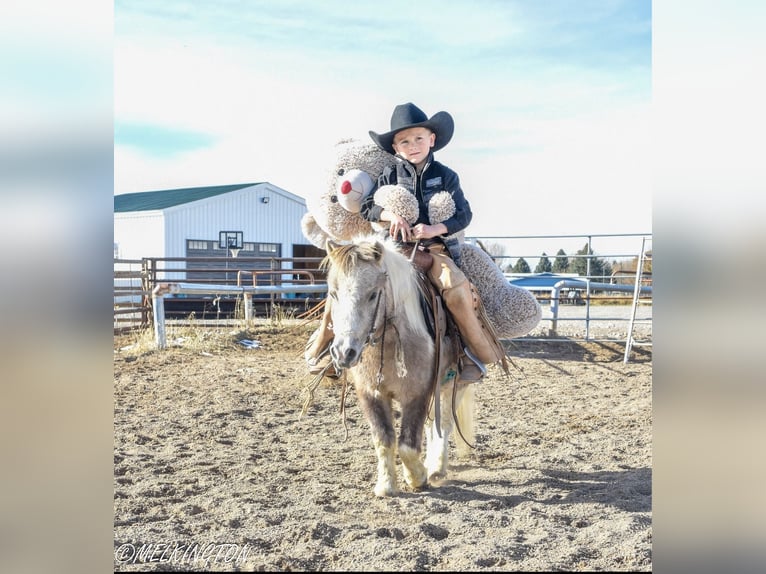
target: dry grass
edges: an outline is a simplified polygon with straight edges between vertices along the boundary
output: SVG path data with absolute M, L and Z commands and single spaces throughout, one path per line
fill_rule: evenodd
M 243 340 L 257 341 L 265 334 L 283 334 L 291 332 L 307 340 L 317 323 L 296 319 L 294 311 L 274 305 L 270 317 L 248 320 L 243 319 L 227 320 L 198 320 L 193 312 L 187 319 L 176 321 L 166 321 L 165 328 L 167 348 L 179 347 L 201 353 L 214 353 L 239 345 Z M 138 356 L 158 349 L 153 327 L 126 333 L 115 337 L 115 351 L 126 356 Z

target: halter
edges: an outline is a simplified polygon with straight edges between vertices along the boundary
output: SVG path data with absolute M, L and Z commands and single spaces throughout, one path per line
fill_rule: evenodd
M 377 291 L 372 323 L 360 353 L 361 354 L 367 346 L 374 347 L 380 343 L 380 360 L 378 370 L 376 377 L 376 385 L 379 387 L 383 380 L 384 355 L 385 345 L 385 335 L 387 326 L 391 324 L 396 331 L 396 327 L 393 321 L 393 317 L 389 317 L 384 304 L 384 310 L 382 323 L 378 322 L 379 309 L 382 296 L 385 292 L 385 288 L 381 288 Z M 376 337 L 376 332 L 380 329 L 380 335 Z M 389 279 L 387 273 L 385 273 L 387 283 Z M 335 368 L 339 369 L 337 364 Z
M 381 297 L 381 294 L 385 291 L 382 288 L 377 291 L 375 306 L 372 323 L 363 347 L 367 345 L 374 346 L 378 343 L 374 336 L 377 329 L 376 324 Z M 385 325 L 388 319 L 386 314 L 384 311 L 384 318 L 383 322 L 384 326 L 383 331 L 379 339 L 383 340 L 385 332 Z
M 384 307 L 382 326 L 378 327 L 377 320 L 379 307 L 381 299 L 381 295 L 385 292 L 385 288 L 380 288 L 377 293 L 373 320 L 366 340 L 362 350 L 368 345 L 375 348 L 380 340 L 380 358 L 378 370 L 376 377 L 376 386 L 379 387 L 383 380 L 384 355 L 385 347 L 385 335 L 388 325 L 394 325 L 392 319 L 388 316 L 386 307 Z M 380 327 L 381 333 L 379 337 L 374 337 Z M 388 283 L 388 274 L 386 273 L 386 282 Z

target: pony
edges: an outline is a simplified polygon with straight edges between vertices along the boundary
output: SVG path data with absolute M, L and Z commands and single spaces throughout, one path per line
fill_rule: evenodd
M 419 271 L 390 239 L 383 240 L 374 236 L 362 236 L 342 245 L 329 240 L 326 244 L 327 255 L 322 263 L 327 271 L 328 294 L 334 337 L 330 350 L 334 366 L 349 378 L 368 423 L 377 460 L 377 479 L 373 492 L 378 497 L 392 496 L 398 492 L 395 456 L 401 458 L 404 481 L 413 492 L 423 490 L 445 478 L 448 464 L 449 437 L 456 423 L 458 432 L 454 438 L 459 457 L 469 455 L 474 437 L 474 392 L 471 384 L 460 384 L 454 369 L 436 361 L 437 353 L 448 347 L 438 343 L 429 330 L 421 303 L 423 284 Z M 401 414 L 397 441 L 394 417 L 394 402 L 398 403 Z M 424 430 L 427 444 L 425 464 L 421 459 Z M 441 411 L 453 416 L 439 416 Z

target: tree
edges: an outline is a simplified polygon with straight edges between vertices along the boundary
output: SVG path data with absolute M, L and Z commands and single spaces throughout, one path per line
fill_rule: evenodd
M 542 256 L 539 260 L 534 272 L 537 273 L 552 272 L 552 265 L 545 252 L 543 252 Z
M 598 257 L 590 257 L 590 277 L 596 279 L 603 279 L 611 276 L 612 268 L 608 262 Z M 572 271 L 582 276 L 588 275 L 588 257 L 577 257 L 574 261 L 571 266 Z M 576 254 L 581 256 L 588 255 L 594 255 L 593 251 L 588 249 L 587 242 L 582 249 L 578 250 Z
M 485 243 L 479 240 L 476 240 L 477 245 L 490 256 L 495 263 L 502 269 L 504 261 L 506 260 L 505 253 L 505 247 L 502 243 L 489 242 Z M 507 266 L 510 267 L 510 262 Z
M 568 271 L 570 265 L 568 257 L 563 249 L 559 249 L 552 267 L 552 271 L 556 273 L 564 273 Z
M 513 268 L 513 273 L 529 273 L 531 272 L 530 268 L 528 264 L 524 258 L 519 258 L 516 262 Z

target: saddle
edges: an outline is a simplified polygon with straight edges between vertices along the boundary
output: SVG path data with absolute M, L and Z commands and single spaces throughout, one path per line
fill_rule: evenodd
M 402 244 L 402 251 L 409 259 L 418 272 L 420 299 L 420 304 L 429 332 L 435 343 L 436 349 L 436 363 L 435 375 L 439 380 L 447 382 L 451 369 L 454 377 L 463 361 L 464 348 L 459 330 L 452 316 L 441 295 L 428 277 L 428 272 L 433 262 L 433 256 L 429 253 L 427 245 L 422 244 Z M 434 390 L 438 383 L 434 381 Z
M 450 367 L 456 368 L 461 351 L 459 332 L 437 289 L 431 282 L 426 274 L 421 271 L 418 275 L 420 287 L 420 303 L 429 333 L 435 342 L 436 349 L 437 367 L 436 372 L 441 375 L 446 373 Z
M 433 257 L 424 245 L 420 244 L 416 244 L 406 243 L 401 246 L 401 252 L 408 257 L 412 263 L 422 274 L 426 274 L 430 268 L 433 262 Z
M 442 347 L 447 347 L 448 340 L 455 342 L 455 348 L 460 349 L 457 345 L 459 334 L 448 310 L 435 286 L 428 278 L 427 274 L 433 263 L 433 257 L 424 246 L 416 244 L 404 244 L 401 251 L 409 258 L 412 264 L 418 271 L 418 277 L 420 285 L 420 303 L 430 334 L 434 339 L 438 350 Z M 445 358 L 442 353 L 436 353 L 439 361 L 438 367 L 447 366 L 441 364 Z M 437 372 L 444 370 L 437 367 Z M 456 364 L 458 355 L 455 355 Z
M 441 408 L 440 401 L 441 393 L 439 389 L 440 384 L 457 380 L 458 367 L 461 356 L 462 345 L 459 332 L 437 289 L 431 282 L 425 272 L 420 267 L 418 275 L 421 307 L 430 334 L 433 338 L 435 344 L 434 375 L 431 385 L 431 394 L 434 410 L 435 427 L 438 434 L 441 438 Z M 454 410 L 457 385 L 453 385 L 452 410 L 452 416 L 458 433 L 462 436 L 462 432 L 457 421 L 457 416 Z
M 437 356 L 438 362 L 436 372 L 442 374 L 447 373 L 450 366 L 456 369 L 461 363 L 464 351 L 459 331 L 450 311 L 437 289 L 428 278 L 428 272 L 432 265 L 433 258 L 428 249 L 427 243 L 411 244 L 402 244 L 402 251 L 410 260 L 412 264 L 418 271 L 421 296 L 420 303 L 429 331 L 435 342 L 437 351 L 442 350 Z

